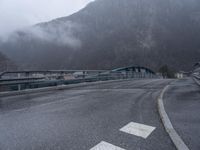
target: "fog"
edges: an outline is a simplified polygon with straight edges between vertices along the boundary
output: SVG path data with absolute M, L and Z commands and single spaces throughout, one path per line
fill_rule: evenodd
M 68 46 L 72 48 L 76 49 L 81 47 L 81 41 L 77 38 L 74 36 L 74 32 L 81 29 L 81 25 L 79 25 L 70 21 L 68 21 L 66 22 L 53 25 L 49 25 L 45 27 L 45 28 L 39 25 L 31 27 L 32 28 L 24 28 L 22 32 L 26 34 L 29 38 L 33 38 L 46 42 L 52 43 L 63 46 Z M 14 35 L 13 40 L 15 40 L 20 39 Z M 18 35 L 17 33 L 16 35 Z
M 59 17 L 67 16 L 79 10 L 93 0 L 72 0 L 74 1 L 68 0 L 1 0 L 0 3 L 0 39 L 6 39 L 9 35 L 11 33 L 16 30 L 33 25 L 37 23 L 48 21 Z

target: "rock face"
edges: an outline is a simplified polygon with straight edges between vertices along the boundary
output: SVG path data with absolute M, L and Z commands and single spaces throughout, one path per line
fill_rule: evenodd
M 200 60 L 200 0 L 96 0 L 80 11 L 70 16 L 56 19 L 50 22 L 42 23 L 26 29 L 13 33 L 8 40 L 0 45 L 0 47 L 10 58 L 14 60 L 24 68 L 33 69 L 107 69 L 130 65 L 141 65 L 157 69 L 161 66 L 166 64 L 176 70 L 189 70 L 195 62 Z

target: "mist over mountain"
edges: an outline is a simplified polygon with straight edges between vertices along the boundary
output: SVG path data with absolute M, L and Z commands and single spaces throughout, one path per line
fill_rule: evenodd
M 156 70 L 166 64 L 176 70 L 189 70 L 195 62 L 200 60 L 200 0 L 96 0 L 80 11 L 70 16 L 56 19 L 52 21 L 35 25 L 29 28 L 24 29 L 14 33 L 7 39 L 0 43 L 0 50 L 24 69 L 108 69 L 122 66 L 139 65 L 150 67 Z

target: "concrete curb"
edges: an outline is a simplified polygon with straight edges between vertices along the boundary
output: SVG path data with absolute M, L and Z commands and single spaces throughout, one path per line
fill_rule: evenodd
M 46 92 L 58 90 L 65 90 L 73 88 L 80 87 L 89 86 L 98 84 L 109 83 L 116 82 L 125 81 L 132 80 L 130 79 L 122 79 L 118 80 L 113 80 L 105 81 L 89 82 L 80 83 L 68 85 L 63 85 L 51 87 L 40 88 L 34 89 L 29 89 L 20 91 L 6 92 L 1 92 L 0 94 L 0 98 L 3 97 L 7 97 L 21 95 L 30 94 L 37 93 Z
M 171 139 L 175 146 L 176 146 L 177 150 L 189 150 L 189 149 L 181 138 L 173 127 L 173 126 L 165 110 L 163 100 L 164 93 L 166 92 L 169 87 L 169 85 L 167 85 L 163 90 L 161 94 L 158 99 L 158 108 L 161 119 L 166 131 L 169 135 Z

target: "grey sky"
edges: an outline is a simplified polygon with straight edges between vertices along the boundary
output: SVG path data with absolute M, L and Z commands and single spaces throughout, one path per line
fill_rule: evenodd
M 19 28 L 20 28 L 31 25 L 41 22 L 52 20 L 52 19 L 60 17 L 69 15 L 79 10 L 93 0 L 0 0 L 0 37 L 8 35 L 11 32 Z

